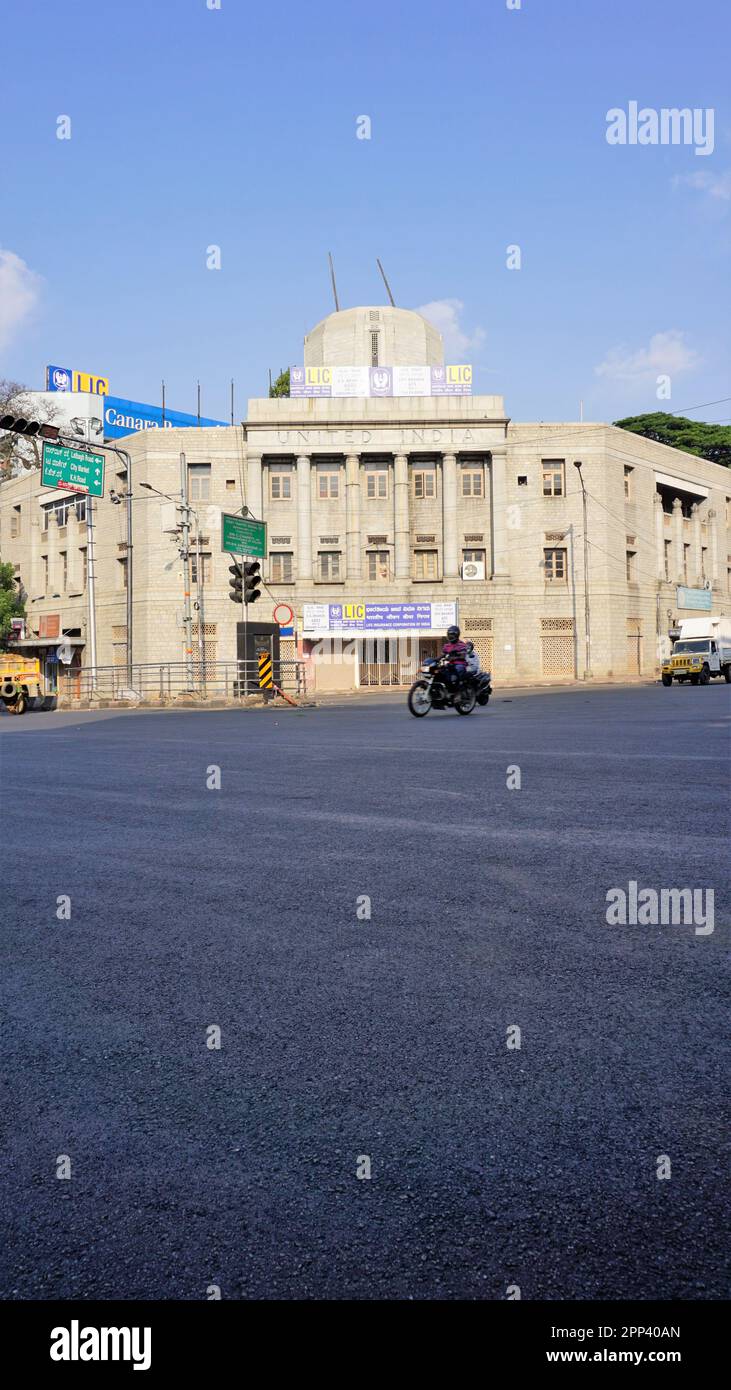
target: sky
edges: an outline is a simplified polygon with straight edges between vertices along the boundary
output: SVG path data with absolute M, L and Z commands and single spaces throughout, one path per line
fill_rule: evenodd
M 447 361 L 473 363 L 476 392 L 502 395 L 513 420 L 578 420 L 610 420 L 649 410 L 690 411 L 695 419 L 730 420 L 731 144 L 728 68 L 731 9 L 726 0 L 412 0 L 366 7 L 337 0 L 261 5 L 239 0 L 9 1 L 3 20 L 3 177 L 0 188 L 0 375 L 42 389 L 47 362 L 105 375 L 113 395 L 158 403 L 163 377 L 170 408 L 195 411 L 198 380 L 204 415 L 227 419 L 233 377 L 236 419 L 245 417 L 247 397 L 267 395 L 268 371 L 302 362 L 302 339 L 333 307 L 326 253 L 333 252 L 341 307 L 387 302 L 374 258 L 381 257 L 398 306 L 424 310 L 444 332 Z M 713 147 L 667 143 L 607 143 L 608 111 L 641 107 L 713 110 Z

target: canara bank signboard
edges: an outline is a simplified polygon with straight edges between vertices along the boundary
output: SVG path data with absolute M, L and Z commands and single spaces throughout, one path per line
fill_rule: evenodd
M 425 365 L 370 367 L 366 366 L 306 367 L 290 367 L 290 396 L 338 398 L 446 396 L 472 395 L 472 366 L 463 364 L 438 367 Z
M 164 416 L 161 407 L 109 396 L 104 403 L 104 438 L 117 438 L 131 433 L 152 429 L 165 429 L 188 428 L 200 426 L 225 426 L 226 422 L 215 419 L 165 409 Z
M 104 377 L 74 369 L 49 364 L 46 368 L 46 391 L 63 392 L 80 392 L 98 395 L 108 395 L 109 389 L 109 380 Z
M 356 632 L 397 632 L 443 630 L 457 622 L 457 604 L 452 602 L 397 604 L 382 604 L 365 602 L 330 604 L 305 604 L 303 608 L 303 635 L 312 636 L 352 634 Z

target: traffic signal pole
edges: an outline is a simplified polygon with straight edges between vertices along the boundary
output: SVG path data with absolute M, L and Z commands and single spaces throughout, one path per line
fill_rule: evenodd
M 247 556 L 241 555 L 242 577 L 242 616 L 244 632 L 244 695 L 248 697 L 248 606 L 246 600 L 246 566 Z

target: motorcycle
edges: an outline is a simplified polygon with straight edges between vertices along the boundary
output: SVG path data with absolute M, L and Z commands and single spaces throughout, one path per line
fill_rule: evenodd
M 477 704 L 481 706 L 486 706 L 492 693 L 491 680 L 491 672 L 484 672 L 480 671 L 474 679 L 477 685 Z
M 477 678 L 465 676 L 452 686 L 445 677 L 450 664 L 443 659 L 428 659 L 420 666 L 420 676 L 411 687 L 407 698 L 408 708 L 414 717 L 423 717 L 432 709 L 454 708 L 458 714 L 465 715 L 470 714 L 478 703 L 486 705 L 491 694 L 490 673 L 480 673 Z

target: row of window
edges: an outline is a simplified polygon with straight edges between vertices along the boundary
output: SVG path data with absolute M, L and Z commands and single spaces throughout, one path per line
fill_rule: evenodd
M 296 478 L 294 467 L 287 464 L 278 464 L 267 467 L 270 501 L 290 501 L 295 494 Z M 341 465 L 318 466 L 316 473 L 318 499 L 324 501 L 340 498 L 344 471 Z M 364 472 L 364 489 L 367 500 L 388 500 L 391 471 L 388 467 L 368 466 Z M 542 490 L 544 496 L 565 496 L 565 460 L 542 460 Z M 409 473 L 412 495 L 415 500 L 435 499 L 437 495 L 437 472 L 435 467 L 420 469 L 411 469 Z M 189 489 L 191 502 L 210 500 L 211 464 L 190 464 L 189 469 Z M 484 471 L 479 467 L 465 463 L 460 469 L 460 491 L 463 498 L 482 498 L 484 494 Z M 226 490 L 234 490 L 237 482 L 232 479 L 226 481 Z M 527 485 L 528 475 L 519 475 L 518 485 Z
M 294 478 L 293 470 L 269 468 L 269 493 L 271 501 L 287 501 L 293 498 Z M 317 469 L 317 491 L 319 500 L 335 500 L 341 496 L 342 469 Z M 389 496 L 389 469 L 368 469 L 365 473 L 365 495 L 368 500 L 387 500 Z M 436 469 L 411 472 L 412 495 L 417 500 L 436 498 Z M 483 472 L 463 469 L 461 473 L 461 496 L 468 498 L 481 498 L 484 494 Z

